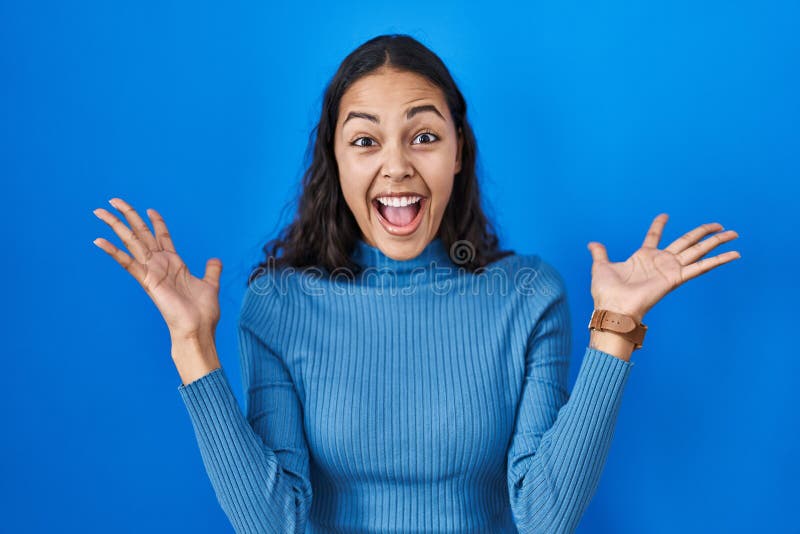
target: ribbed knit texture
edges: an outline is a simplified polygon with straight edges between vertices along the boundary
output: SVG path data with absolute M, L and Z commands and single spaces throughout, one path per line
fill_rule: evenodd
M 572 393 L 567 390 L 572 335 L 567 293 L 561 274 L 537 255 L 513 255 L 493 263 L 485 275 L 470 274 L 452 261 L 440 238 L 434 239 L 415 259 L 396 261 L 361 240 L 352 255 L 366 269 L 355 281 L 291 269 L 267 272 L 250 285 L 241 305 L 238 328 L 245 408 L 242 412 L 222 367 L 178 389 L 192 421 L 203 462 L 222 508 L 238 533 L 368 532 L 545 533 L 573 532 L 595 491 L 608 452 L 625 383 L 633 364 L 587 346 Z

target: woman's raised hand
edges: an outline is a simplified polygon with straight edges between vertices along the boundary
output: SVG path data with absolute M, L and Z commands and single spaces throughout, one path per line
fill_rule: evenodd
M 154 236 L 144 221 L 128 203 L 119 198 L 113 198 L 108 202 L 122 213 L 129 224 L 130 229 L 112 213 L 102 208 L 95 209 L 94 214 L 110 226 L 126 246 L 132 257 L 104 238 L 98 238 L 93 242 L 113 258 L 136 279 L 153 301 L 166 322 L 173 340 L 200 339 L 213 342 L 216 326 L 220 316 L 218 293 L 222 263 L 217 257 L 207 260 L 204 278 L 198 278 L 192 275 L 176 251 L 164 220 L 154 209 L 148 209 L 147 213 L 155 231 Z
M 624 262 L 610 263 L 604 245 L 595 241 L 586 245 L 593 256 L 591 291 L 596 309 L 605 309 L 633 316 L 641 322 L 645 314 L 665 295 L 685 282 L 718 266 L 742 257 L 737 251 L 731 251 L 706 258 L 700 259 L 717 246 L 738 237 L 735 231 L 729 230 L 700 241 L 707 234 L 724 230 L 719 223 L 704 224 L 688 232 L 663 249 L 657 249 L 668 216 L 665 212 L 655 217 L 640 248 Z

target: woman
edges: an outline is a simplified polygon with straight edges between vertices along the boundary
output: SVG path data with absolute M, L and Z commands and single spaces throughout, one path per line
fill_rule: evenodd
M 407 35 L 387 35 L 368 41 L 346 57 L 328 86 L 295 220 L 265 248 L 266 258 L 249 279 L 239 318 L 239 341 L 247 414 L 241 412 L 215 350 L 214 335 L 219 316 L 218 293 L 222 263 L 210 258 L 203 279 L 190 274 L 176 252 L 163 218 L 153 209 L 147 210 L 155 235 L 129 204 L 118 198 L 111 200 L 132 228 L 104 209 L 94 211 L 125 243 L 133 258 L 102 238 L 95 242 L 137 279 L 162 313 L 171 333 L 173 359 L 182 380 L 179 391 L 187 406 L 206 468 L 220 504 L 237 532 L 569 532 L 575 529 L 597 485 L 610 444 L 633 349 L 641 347 L 645 313 L 663 296 L 684 282 L 740 256 L 736 251 L 700 259 L 716 246 L 738 236 L 733 230 L 703 237 L 723 229 L 718 223 L 701 225 L 663 249 L 657 248 L 668 215 L 656 216 L 640 248 L 626 262 L 610 262 L 601 243 L 588 244 L 593 259 L 591 291 L 597 314 L 573 392 L 567 392 L 571 329 L 566 288 L 560 274 L 541 257 L 502 251 L 483 211 L 475 172 L 476 142 L 466 116 L 466 102 L 437 55 Z

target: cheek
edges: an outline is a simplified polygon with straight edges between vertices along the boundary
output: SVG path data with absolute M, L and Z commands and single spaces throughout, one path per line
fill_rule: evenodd
M 432 208 L 438 215 L 442 215 L 450 199 L 452 193 L 453 181 L 451 178 L 449 181 L 443 181 L 435 185 L 435 189 L 432 189 L 432 193 L 435 200 L 434 205 L 433 203 Z
M 364 182 L 351 175 L 340 173 L 340 184 L 344 198 L 350 209 L 357 218 L 366 217 L 368 211 L 366 203 L 368 182 Z
M 341 182 L 346 182 L 348 187 L 354 190 L 360 188 L 365 190 L 372 174 L 373 163 L 369 159 L 359 158 L 357 154 L 345 151 L 346 152 L 337 155 L 337 166 Z
M 427 173 L 423 173 L 431 193 L 435 201 L 431 208 L 437 209 L 437 205 L 442 212 L 450 197 L 454 183 L 454 167 L 452 163 L 443 158 L 438 158 L 435 164 L 429 166 Z

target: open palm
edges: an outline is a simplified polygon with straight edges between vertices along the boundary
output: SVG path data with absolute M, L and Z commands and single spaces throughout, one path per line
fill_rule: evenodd
M 718 266 L 741 257 L 737 251 L 726 252 L 712 257 L 700 259 L 711 250 L 721 244 L 736 238 L 738 234 L 733 229 L 717 234 L 705 240 L 699 241 L 704 235 L 724 229 L 719 223 L 704 224 L 685 234 L 663 249 L 657 249 L 668 215 L 663 212 L 654 219 L 641 247 L 624 262 L 610 262 L 604 245 L 593 241 L 587 245 L 593 257 L 591 291 L 596 309 L 605 309 L 633 316 L 640 322 L 648 311 L 665 295 L 685 282 Z
M 102 208 L 94 210 L 95 215 L 108 224 L 121 239 L 133 256 L 133 258 L 103 238 L 96 239 L 95 244 L 109 254 L 136 279 L 153 301 L 163 316 L 172 335 L 187 337 L 201 333 L 213 336 L 220 314 L 218 294 L 222 262 L 216 258 L 209 259 L 206 265 L 206 273 L 202 279 L 192 275 L 176 251 L 163 218 L 153 209 L 146 210 L 155 230 L 155 236 L 134 209 L 122 199 L 114 198 L 108 201 L 122 213 L 129 224 L 130 229 L 112 213 Z

